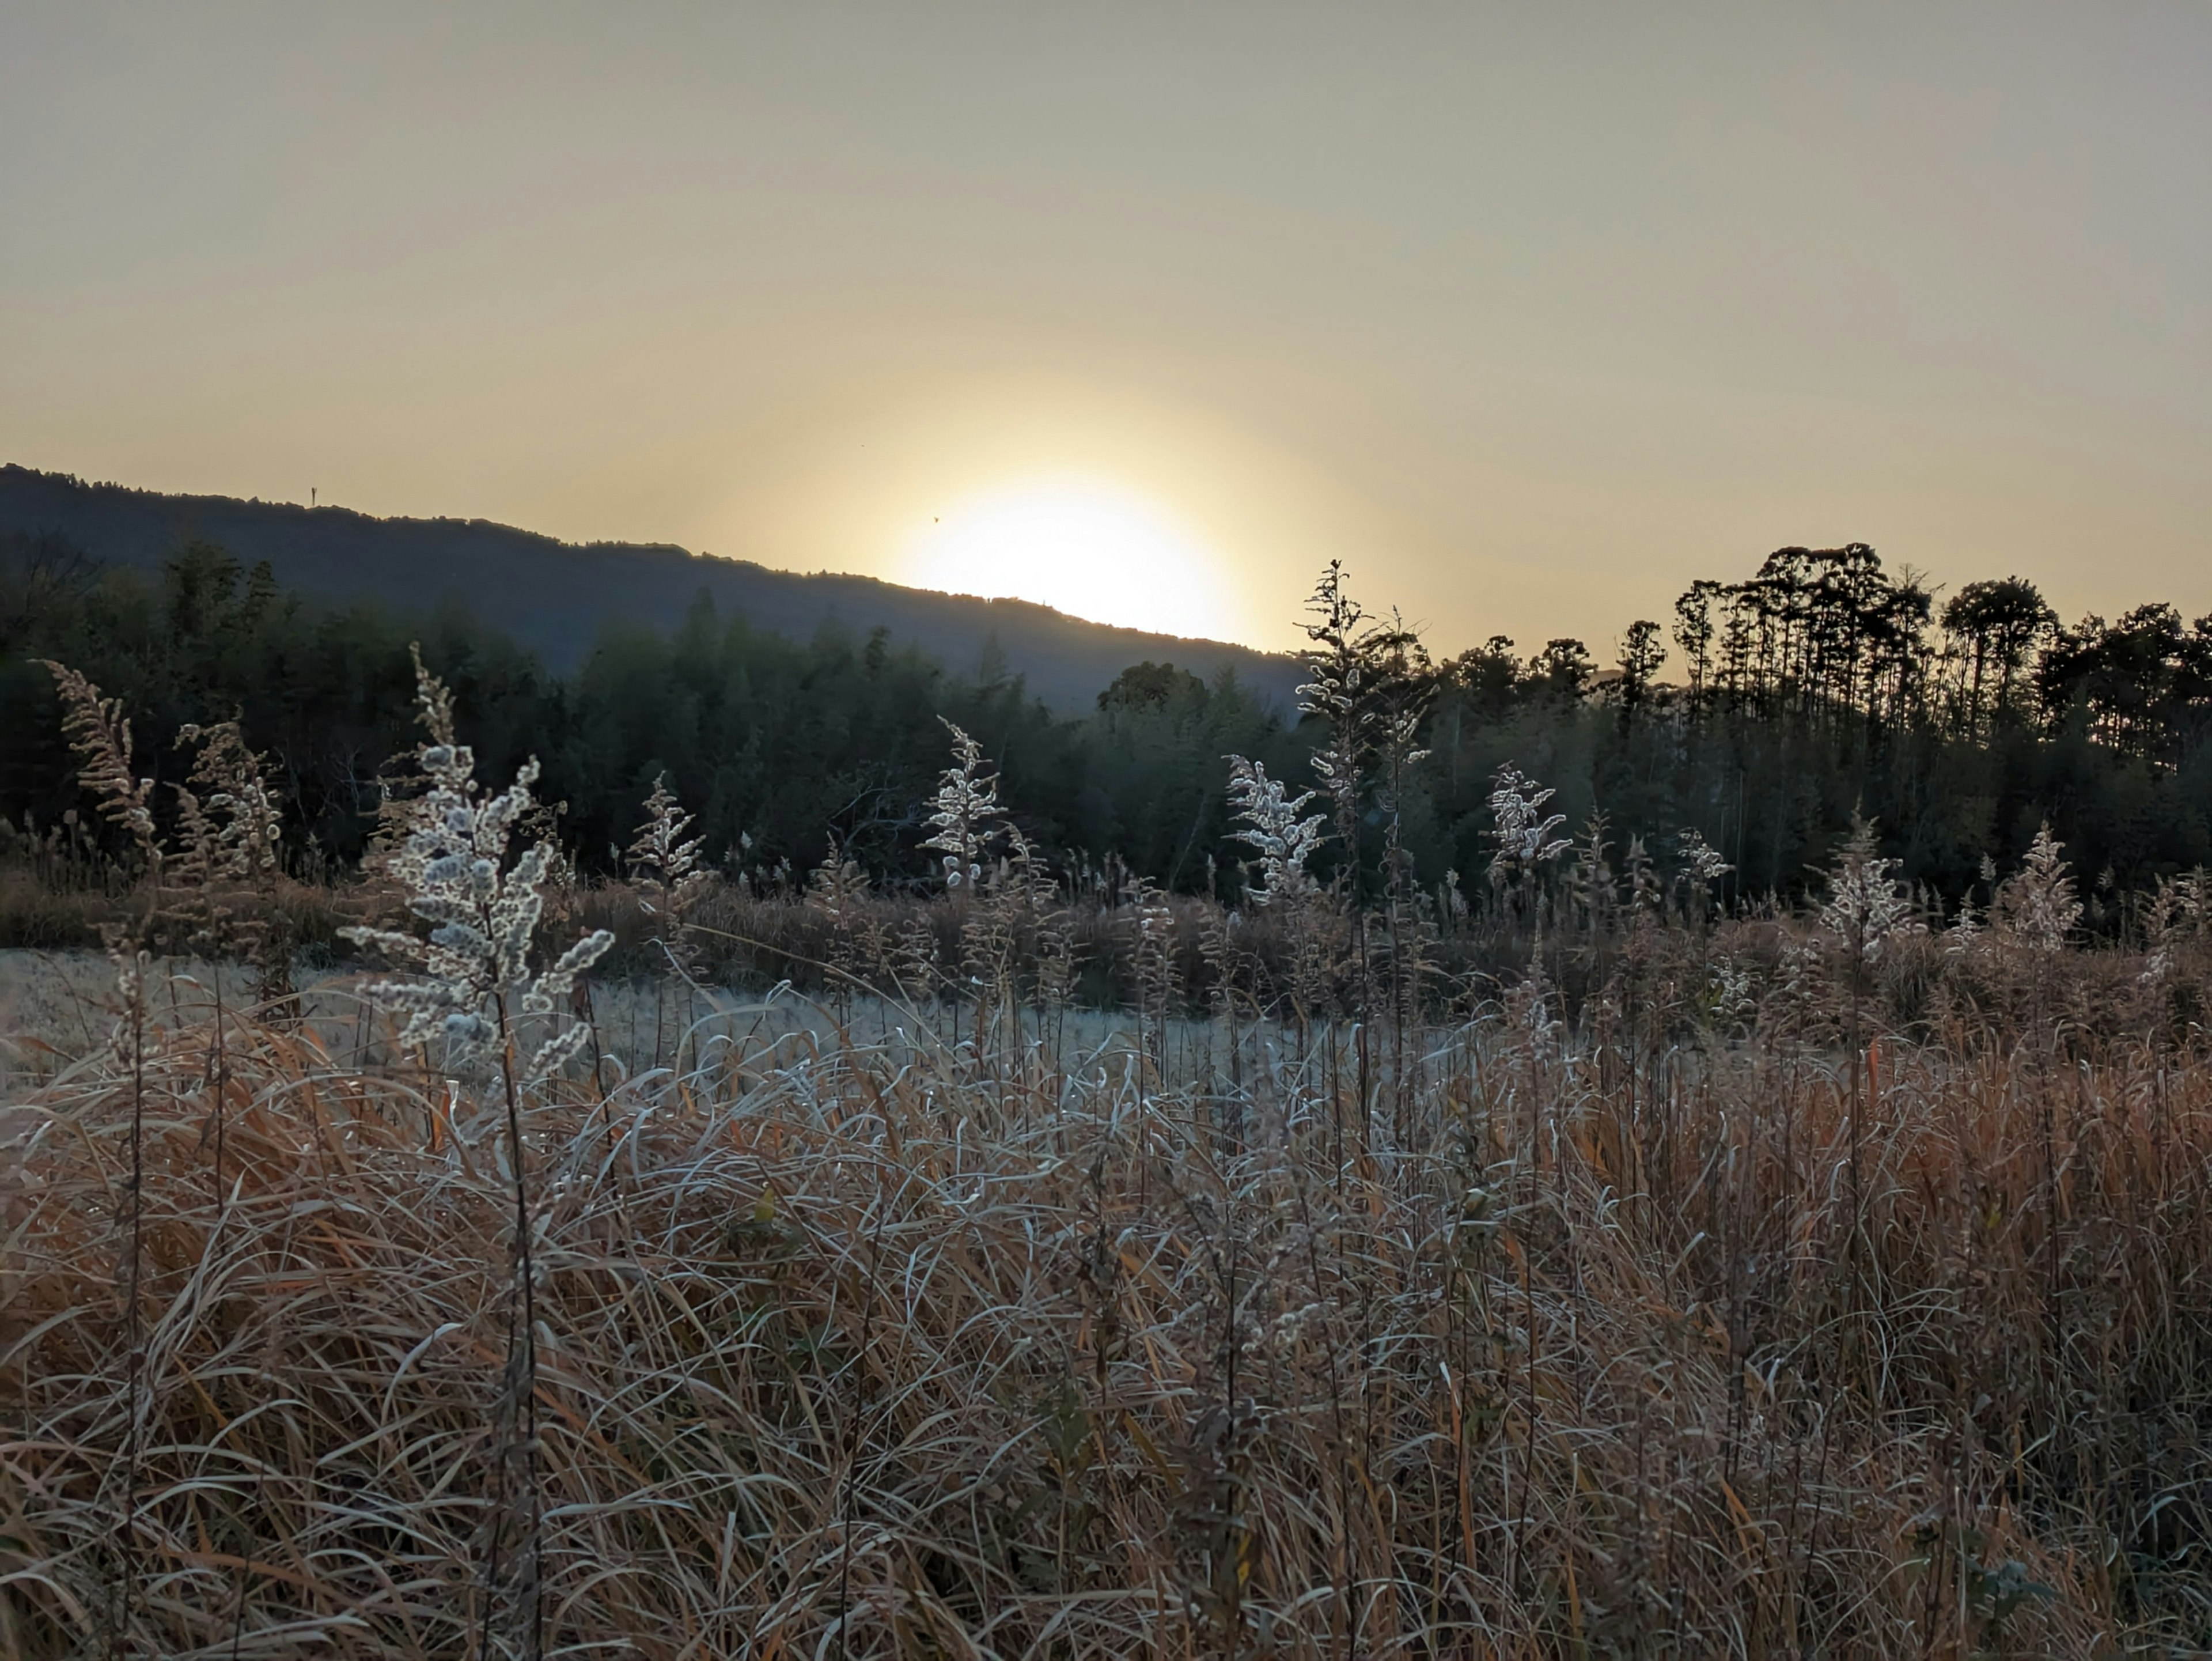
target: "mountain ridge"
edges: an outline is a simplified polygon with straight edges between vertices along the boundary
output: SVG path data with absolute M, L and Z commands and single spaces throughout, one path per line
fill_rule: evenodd
M 1085 709 L 1122 669 L 1141 660 L 1170 661 L 1210 679 L 1224 670 L 1289 709 L 1303 672 L 1296 659 L 1225 642 L 1189 639 L 1079 619 L 1030 601 L 939 593 L 858 575 L 790 572 L 662 543 L 572 542 L 484 519 L 375 517 L 351 508 L 155 491 L 0 463 L 0 535 L 59 533 L 105 564 L 149 571 L 194 538 L 219 545 L 248 567 L 264 559 L 284 587 L 324 601 L 372 600 L 405 613 L 453 600 L 509 633 L 561 672 L 574 669 L 610 628 L 627 624 L 672 631 L 705 593 L 723 616 L 741 616 L 755 629 L 804 642 L 828 624 L 865 634 L 880 627 L 955 671 L 973 671 L 994 654 L 1047 704 L 1066 714 Z

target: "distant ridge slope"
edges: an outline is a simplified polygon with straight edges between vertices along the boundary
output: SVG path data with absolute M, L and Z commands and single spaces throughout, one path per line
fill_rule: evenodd
M 566 672 L 580 662 L 611 623 L 673 630 L 704 592 L 724 617 L 743 616 L 753 628 L 804 642 L 833 618 L 859 638 L 882 626 L 897 644 L 916 646 L 954 671 L 973 671 L 994 639 L 1009 672 L 1024 675 L 1031 691 L 1060 711 L 1086 709 L 1121 670 L 1138 661 L 1167 660 L 1209 678 L 1224 666 L 1288 709 L 1301 673 L 1295 660 L 1225 643 L 1191 640 L 1086 622 L 1030 602 L 949 595 L 853 575 L 793 574 L 662 545 L 574 544 L 489 521 L 372 517 L 349 509 L 143 490 L 0 464 L 0 534 L 59 532 L 106 564 L 150 569 L 193 538 L 220 545 L 246 566 L 265 559 L 284 587 L 323 599 L 371 599 L 397 611 L 421 611 L 451 597 Z

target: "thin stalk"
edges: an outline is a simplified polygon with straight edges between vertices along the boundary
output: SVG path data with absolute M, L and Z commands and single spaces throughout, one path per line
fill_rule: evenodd
M 500 1587 L 501 1542 L 509 1518 L 507 1482 L 517 1466 L 520 1467 L 524 1518 L 518 1576 L 522 1609 L 525 1661 L 538 1661 L 544 1653 L 538 1426 L 537 1393 L 535 1274 L 532 1210 L 527 1180 L 527 1152 L 522 1132 L 520 1096 L 514 1077 L 514 1037 L 504 994 L 495 995 L 507 1139 L 513 1160 L 515 1243 L 511 1259 L 520 1320 L 510 1319 L 506 1369 L 507 1409 L 516 1419 L 507 1445 L 500 1450 L 487 1576 L 488 1596 L 495 1602 Z M 489 1606 L 478 1649 L 483 1661 L 491 1656 L 495 1623 Z

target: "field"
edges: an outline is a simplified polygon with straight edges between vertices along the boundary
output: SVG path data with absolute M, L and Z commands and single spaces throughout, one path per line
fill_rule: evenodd
M 1695 922 L 1627 915 L 1548 946 L 1509 985 L 1432 971 L 1403 1022 L 1262 1012 L 1258 958 L 1231 966 L 1228 991 L 1151 983 L 1118 1019 L 996 989 L 710 995 L 672 976 L 598 988 L 603 1050 L 528 1095 L 520 1189 L 501 1092 L 424 1073 L 344 975 L 269 1010 L 184 963 L 93 996 L 50 979 L 9 1111 L 2 1642 L 12 1653 L 326 1653 L 954 1654 L 2179 1653 L 2204 1641 L 2212 1110 L 2188 996 L 2204 982 L 2201 946 L 2045 952 L 1996 928 L 1968 942 L 1903 934 L 1869 972 L 1839 967 L 1816 918 Z M 1155 928 L 1202 958 L 1206 916 L 1130 904 L 1088 919 L 1143 948 Z M 722 934 L 796 927 L 800 904 L 725 899 Z M 530 1219 L 532 1321 L 518 1329 L 517 1193 Z M 874 902 L 851 933 L 887 934 L 917 909 Z
M 815 873 L 708 873 L 674 798 L 657 791 L 622 884 L 580 880 L 543 833 L 530 770 L 497 792 L 477 783 L 441 685 L 423 673 L 420 765 L 361 876 L 308 886 L 285 874 L 253 757 L 216 728 L 172 839 L 146 809 L 114 708 L 85 685 L 71 717 L 88 784 L 140 855 L 9 874 L 9 916 L 113 950 L 7 958 L 0 1330 L 0 1647 L 11 1655 L 1371 1657 L 2185 1654 L 2212 1643 L 2212 1100 L 2203 1019 L 2212 930 L 2203 875 L 2084 896 L 2051 837 L 1948 910 L 1903 885 L 1863 824 L 1801 904 L 1720 904 L 1720 855 L 1686 832 L 1680 869 L 1559 837 L 1532 781 L 1498 775 L 1490 892 L 1419 889 L 1387 818 L 1371 891 L 1309 871 L 1323 821 L 1240 758 L 1231 787 L 1255 859 L 1237 910 L 1109 869 L 1055 878 L 1003 818 L 984 760 L 963 733 L 933 805 L 937 889 L 881 891 L 835 849 Z

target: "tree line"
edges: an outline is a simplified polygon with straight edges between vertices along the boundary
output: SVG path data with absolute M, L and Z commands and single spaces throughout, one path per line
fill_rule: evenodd
M 1296 788 L 1323 787 L 1336 808 L 1317 870 L 1368 887 L 1457 883 L 1479 903 L 1495 851 L 1494 781 L 1508 764 L 1557 790 L 1553 807 L 1664 866 L 1696 839 L 1726 858 L 1729 899 L 1799 888 L 1832 854 L 1856 813 L 1873 818 L 1907 878 L 1955 897 L 2017 858 L 2047 819 L 2094 885 L 2127 887 L 2212 860 L 2212 622 L 2157 603 L 2066 626 L 2025 579 L 1972 581 L 1947 597 L 1864 545 L 1778 551 L 1741 581 L 1693 582 L 1670 623 L 1632 622 L 1602 666 L 1580 639 L 1552 639 L 1525 655 L 1505 636 L 1444 658 L 1393 616 L 1364 611 L 1339 568 L 1324 574 L 1307 622 L 1313 690 L 1287 711 L 1226 675 L 1207 681 L 1170 664 L 1131 665 L 1081 716 L 1054 715 L 1000 663 L 956 672 L 887 638 L 826 627 L 803 642 L 757 630 L 702 599 L 676 631 L 611 630 L 574 674 L 554 676 L 489 618 L 450 606 L 420 616 L 309 602 L 204 542 L 179 548 L 154 579 L 100 567 L 62 538 L 15 535 L 0 547 L 0 808 L 18 836 L 50 836 L 81 805 L 44 658 L 76 666 L 132 713 L 149 772 L 182 778 L 179 728 L 235 716 L 282 788 L 302 875 L 342 871 L 362 855 L 395 760 L 412 751 L 413 641 L 450 687 L 487 777 L 538 756 L 572 855 L 586 871 L 615 869 L 657 779 L 666 777 L 724 866 L 757 882 L 799 881 L 832 845 L 885 881 L 927 880 L 927 803 L 949 756 L 947 721 L 975 736 L 998 768 L 1003 800 L 1029 840 L 1066 870 L 1118 871 L 1235 898 L 1243 881 L 1225 757 L 1247 756 Z

